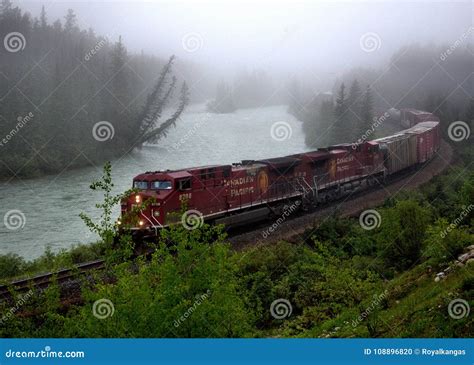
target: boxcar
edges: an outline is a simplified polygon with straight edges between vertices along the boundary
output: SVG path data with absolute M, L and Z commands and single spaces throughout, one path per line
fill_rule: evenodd
M 399 171 L 414 165 L 417 163 L 417 150 L 416 137 L 413 135 L 404 133 L 400 133 L 395 135 L 382 138 L 375 140 L 375 142 L 379 143 L 381 151 L 384 153 L 384 163 L 389 175 Z
M 427 121 L 439 121 L 439 119 L 431 113 L 410 108 L 410 109 L 400 109 L 401 115 L 401 123 L 402 127 L 406 128 L 410 128 L 419 123 Z

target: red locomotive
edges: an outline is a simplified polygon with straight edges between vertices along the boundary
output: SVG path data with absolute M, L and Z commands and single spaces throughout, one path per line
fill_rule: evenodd
M 140 191 L 122 202 L 121 209 L 123 218 L 144 201 L 152 202 L 138 211 L 138 219 L 131 230 L 142 235 L 157 234 L 158 230 L 174 222 L 185 204 L 187 210 L 199 215 L 200 219 L 210 222 L 232 226 L 250 223 L 266 218 L 274 214 L 279 215 L 291 204 L 296 204 L 300 209 L 309 210 L 321 204 L 385 180 L 391 175 L 423 163 L 431 159 L 440 146 L 439 119 L 433 114 L 412 109 L 400 110 L 401 124 L 412 127 L 394 135 L 358 144 L 343 144 L 319 149 L 315 151 L 276 158 L 261 160 L 247 160 L 231 165 L 217 165 L 196 167 L 172 171 L 157 171 L 140 174 L 133 179 L 133 187 Z

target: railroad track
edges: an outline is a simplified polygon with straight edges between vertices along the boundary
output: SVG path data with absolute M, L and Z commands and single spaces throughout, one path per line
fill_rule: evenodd
M 396 192 L 400 189 L 411 189 L 429 181 L 432 177 L 442 172 L 450 164 L 452 157 L 452 148 L 443 140 L 440 154 L 413 175 L 412 173 L 408 173 L 395 179 L 388 185 L 383 188 L 371 188 L 355 194 L 348 199 L 343 199 L 336 201 L 313 212 L 289 219 L 279 227 L 278 231 L 266 240 L 266 244 L 281 240 L 291 240 L 295 237 L 302 237 L 305 230 L 317 220 L 328 216 L 336 210 L 340 212 L 342 216 L 355 216 L 365 209 L 379 205 L 392 193 Z M 37 289 L 45 289 L 55 280 L 59 285 L 71 280 L 77 279 L 78 275 L 83 275 L 92 270 L 102 270 L 105 266 L 105 260 L 96 260 L 77 265 L 73 268 L 39 275 L 31 278 L 14 281 L 5 285 L 0 285 L 0 301 L 10 300 L 12 288 L 16 293 L 25 294 L 33 287 Z M 235 249 L 239 250 L 251 244 L 260 243 L 262 230 L 273 223 L 267 222 L 253 226 L 247 231 L 237 230 L 229 234 L 229 240 Z
M 36 289 L 45 289 L 54 281 L 61 285 L 69 280 L 72 280 L 78 277 L 78 275 L 84 274 L 92 270 L 102 270 L 105 266 L 105 260 L 96 260 L 83 263 L 77 265 L 73 268 L 69 269 L 63 269 L 56 272 L 50 272 L 30 278 L 14 281 L 8 284 L 0 286 L 0 300 L 6 300 L 10 299 L 12 290 L 19 294 L 26 294 L 32 287 Z

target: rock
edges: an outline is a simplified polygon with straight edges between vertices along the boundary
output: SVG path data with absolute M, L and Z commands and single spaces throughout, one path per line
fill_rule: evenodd
M 435 279 L 434 278 L 435 282 L 439 282 L 440 280 L 445 279 L 446 275 L 445 272 L 439 272 L 438 274 L 437 272 Z
M 474 258 L 474 252 L 470 252 L 463 254 L 458 257 L 458 260 L 463 263 L 467 261 L 468 259 L 473 258 Z
M 466 265 L 468 265 L 474 263 L 474 258 L 471 258 L 466 261 Z
M 465 266 L 464 265 L 464 263 L 462 262 L 456 262 L 456 266 L 461 267 Z

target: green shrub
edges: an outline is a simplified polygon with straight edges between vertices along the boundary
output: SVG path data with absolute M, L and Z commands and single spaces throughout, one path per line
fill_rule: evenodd
M 25 268 L 25 263 L 23 258 L 13 253 L 11 253 L 4 255 L 0 255 L 0 279 L 6 279 L 17 276 L 21 274 Z
M 474 242 L 474 236 L 461 228 L 452 226 L 446 219 L 438 219 L 435 224 L 427 229 L 427 236 L 425 240 L 425 247 L 423 251 L 423 258 L 437 267 L 444 266 L 455 260 L 459 254 L 463 253 L 463 249 Z

